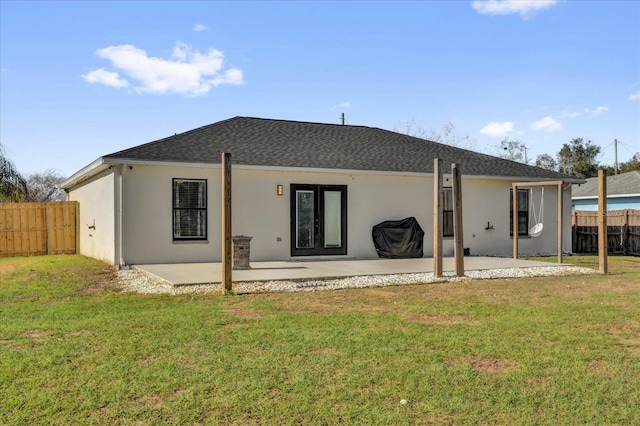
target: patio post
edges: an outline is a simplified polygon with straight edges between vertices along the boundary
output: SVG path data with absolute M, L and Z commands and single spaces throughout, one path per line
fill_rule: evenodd
M 512 221 L 513 243 L 513 259 L 518 259 L 518 237 L 519 239 L 518 230 L 519 226 L 518 215 L 518 199 L 517 195 L 518 189 L 518 183 L 512 183 Z
M 231 153 L 222 153 L 221 158 L 221 222 L 222 248 L 221 252 L 222 274 L 222 294 L 232 290 L 232 232 L 231 183 Z
M 607 197 L 606 178 L 606 172 L 601 168 L 598 172 L 598 241 L 599 263 L 599 272 L 606 275 L 608 272 L 608 238 L 606 202 Z
M 560 181 L 557 186 L 558 190 L 557 223 L 558 232 L 557 243 L 558 251 L 557 256 L 557 260 L 559 264 L 563 264 L 563 242 L 564 240 L 563 235 L 564 231 L 563 226 L 564 219 L 563 214 L 563 206 L 564 200 L 563 195 L 563 186 L 564 182 Z
M 442 238 L 443 210 L 443 187 L 442 180 L 443 176 L 442 169 L 442 160 L 438 158 L 434 158 L 434 187 L 433 210 L 433 256 L 434 260 L 433 269 L 433 274 L 435 278 L 441 278 L 442 276 L 443 261 L 442 256 L 442 247 L 443 243 Z
M 464 264 L 463 231 L 462 191 L 460 167 L 454 162 L 451 167 L 452 169 L 453 193 L 454 226 L 454 246 L 455 268 L 455 274 L 458 276 L 464 276 Z

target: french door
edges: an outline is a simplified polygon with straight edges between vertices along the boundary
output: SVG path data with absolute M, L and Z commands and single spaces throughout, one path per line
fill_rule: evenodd
M 291 184 L 291 256 L 328 255 L 347 255 L 347 185 L 323 185 Z

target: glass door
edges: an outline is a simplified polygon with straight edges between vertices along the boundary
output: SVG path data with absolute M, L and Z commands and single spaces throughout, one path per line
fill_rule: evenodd
M 291 184 L 291 256 L 320 255 L 345 255 L 347 251 L 346 241 L 347 229 L 346 211 L 347 204 L 346 191 L 347 187 L 343 185 L 321 185 Z

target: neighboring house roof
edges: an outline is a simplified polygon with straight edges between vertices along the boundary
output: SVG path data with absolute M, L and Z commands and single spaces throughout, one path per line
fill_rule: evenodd
M 640 196 L 640 171 L 633 171 L 625 173 L 606 177 L 606 182 L 607 198 L 614 197 Z M 598 194 L 598 177 L 586 179 L 585 183 L 578 185 L 574 185 L 572 189 L 572 199 L 589 198 L 597 198 Z
M 458 163 L 462 174 L 469 176 L 485 176 L 534 180 L 563 180 L 569 182 L 583 182 L 582 179 L 504 159 L 377 128 L 361 126 L 329 124 L 243 117 L 235 117 L 128 149 L 107 155 L 98 160 L 100 163 L 145 162 L 197 163 L 220 164 L 222 151 L 230 153 L 233 165 L 294 168 L 330 169 L 399 172 L 433 173 L 433 158 L 442 158 L 445 174 L 450 168 L 452 163 Z M 69 187 L 80 178 L 79 174 L 88 172 L 91 165 L 72 176 L 64 185 Z

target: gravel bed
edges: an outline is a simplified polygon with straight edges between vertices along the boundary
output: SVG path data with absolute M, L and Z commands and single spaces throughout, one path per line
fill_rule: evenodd
M 597 273 L 596 270 L 574 266 L 549 266 L 547 267 L 535 267 L 466 271 L 466 275 L 462 277 L 455 276 L 453 272 L 445 272 L 443 278 L 434 278 L 432 273 L 395 274 L 389 275 L 361 276 L 332 279 L 297 281 L 274 281 L 233 283 L 233 289 L 234 293 L 255 293 L 334 290 L 348 288 L 363 288 L 424 283 L 441 283 L 474 280 L 481 280 L 505 278 L 518 278 L 542 276 L 561 276 Z M 121 288 L 125 291 L 147 294 L 204 294 L 221 291 L 221 283 L 185 285 L 175 286 L 152 275 L 132 267 L 131 269 L 118 271 L 118 279 Z

